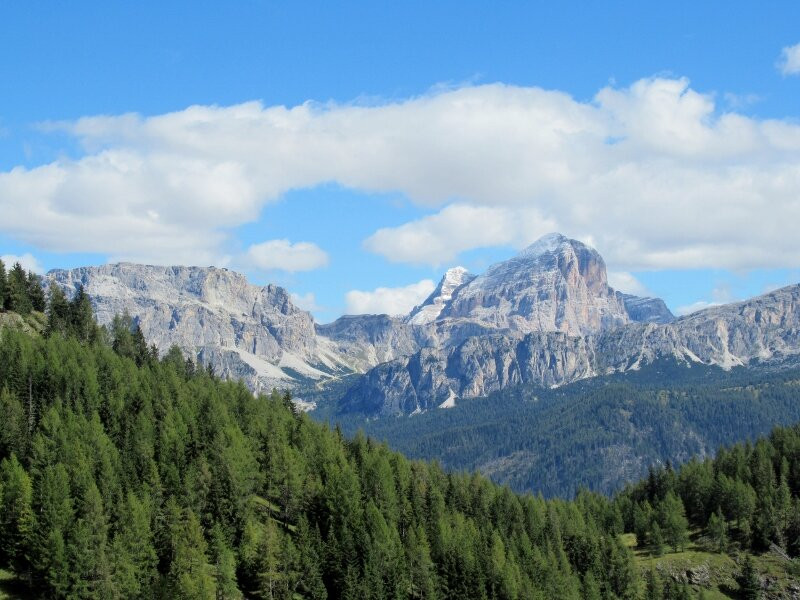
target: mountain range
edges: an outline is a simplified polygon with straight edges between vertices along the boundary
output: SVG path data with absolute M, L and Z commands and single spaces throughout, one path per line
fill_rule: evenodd
M 243 275 L 214 267 L 161 267 L 126 263 L 52 271 L 46 276 L 71 295 L 81 285 L 91 298 L 99 323 L 109 323 L 115 314 L 129 313 L 140 326 L 146 338 L 163 352 L 174 344 L 222 376 L 243 379 L 252 389 L 293 388 L 301 400 L 305 391 L 335 389 L 338 411 L 376 416 L 411 414 L 454 405 L 463 399 L 481 397 L 522 384 L 551 387 L 602 375 L 633 370 L 667 357 L 686 364 L 716 365 L 726 369 L 751 362 L 777 360 L 800 352 L 800 286 L 790 286 L 747 301 L 711 308 L 676 319 L 660 299 L 626 295 L 609 287 L 605 263 L 595 249 L 559 234 L 549 234 L 508 260 L 491 265 L 483 274 L 474 275 L 459 267 L 448 270 L 433 293 L 407 315 L 346 315 L 329 324 L 316 324 L 311 315 L 295 306 L 286 290 L 274 285 L 260 287 L 249 284 Z

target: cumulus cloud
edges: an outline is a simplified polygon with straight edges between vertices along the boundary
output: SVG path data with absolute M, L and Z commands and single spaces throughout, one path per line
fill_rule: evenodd
M 398 315 L 407 314 L 413 308 L 427 298 L 435 290 L 435 283 L 429 279 L 424 279 L 419 282 L 402 287 L 391 288 L 387 287 L 379 287 L 371 291 L 351 290 L 346 295 L 346 314 L 381 314 Z
M 256 220 L 265 206 L 290 190 L 331 182 L 363 192 L 400 192 L 426 210 L 428 216 L 397 226 L 380 229 L 364 241 L 365 247 L 393 261 L 439 265 L 453 260 L 462 250 L 504 244 L 520 248 L 553 229 L 593 243 L 615 270 L 706 267 L 731 268 L 796 266 L 800 240 L 793 229 L 800 217 L 800 127 L 791 119 L 761 119 L 719 109 L 712 96 L 692 89 L 686 79 L 647 78 L 626 87 L 605 87 L 590 101 L 579 101 L 562 92 L 497 84 L 437 90 L 423 96 L 371 106 L 308 103 L 290 108 L 252 102 L 229 107 L 195 106 L 179 112 L 144 118 L 138 115 L 92 117 L 49 125 L 79 139 L 86 153 L 81 157 L 0 173 L 0 231 L 44 249 L 108 253 L 112 259 L 134 257 L 155 262 L 220 263 L 236 226 Z
M 800 74 L 800 43 L 793 46 L 783 47 L 781 57 L 778 62 L 778 68 L 784 76 Z
M 632 274 L 625 271 L 608 271 L 608 282 L 610 286 L 616 290 L 626 293 L 644 297 L 654 295 Z
M 308 242 L 299 242 L 293 243 L 285 239 L 276 239 L 252 245 L 247 249 L 244 260 L 248 264 L 262 270 L 271 270 L 276 269 L 289 272 L 310 271 L 327 265 L 329 261 L 327 254 L 315 244 Z
M 675 315 L 682 316 L 696 312 L 704 309 L 722 305 L 736 301 L 737 299 L 728 285 L 719 285 L 712 290 L 711 295 L 711 299 L 699 300 L 690 304 L 677 307 L 675 311 Z
M 19 263 L 26 271 L 31 271 L 35 273 L 42 274 L 44 271 L 42 266 L 36 257 L 29 253 L 26 253 L 22 255 L 17 255 L 7 254 L 0 256 L 0 260 L 4 263 L 6 270 L 10 269 L 15 263 Z
M 316 299 L 314 293 L 309 292 L 305 294 L 291 293 L 290 296 L 292 302 L 301 309 L 310 312 L 319 310 L 322 308 L 316 303 Z

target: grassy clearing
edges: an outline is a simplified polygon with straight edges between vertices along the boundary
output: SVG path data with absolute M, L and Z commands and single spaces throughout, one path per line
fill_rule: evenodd
M 673 552 L 666 548 L 662 556 L 657 556 L 648 548 L 641 549 L 636 547 L 637 543 L 635 534 L 624 534 L 621 539 L 634 553 L 635 560 L 643 574 L 653 569 L 662 574 L 685 581 L 691 581 L 691 571 L 699 569 L 707 569 L 710 581 L 705 585 L 690 585 L 697 595 L 702 588 L 706 600 L 738 599 L 738 586 L 736 579 L 740 569 L 738 562 L 740 555 L 735 549 L 730 553 L 721 553 L 711 550 L 699 532 L 694 532 L 687 547 L 679 552 Z M 760 575 L 768 579 L 770 592 L 776 594 L 787 591 L 794 586 L 800 592 L 800 579 L 792 573 L 792 564 L 785 561 L 774 554 L 769 553 L 753 556 L 754 563 Z

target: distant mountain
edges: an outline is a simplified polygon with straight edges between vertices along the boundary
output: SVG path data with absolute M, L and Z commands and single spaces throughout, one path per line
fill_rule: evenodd
M 767 360 L 800 352 L 800 287 L 788 287 L 746 302 L 716 307 L 675 320 L 661 300 L 624 294 L 609 288 L 604 261 L 594 249 L 558 234 L 550 234 L 511 258 L 474 277 L 462 268 L 449 269 L 432 295 L 406 316 L 368 315 L 345 316 L 328 325 L 315 324 L 310 314 L 294 306 L 287 292 L 278 286 L 253 286 L 239 273 L 211 267 L 158 267 L 125 263 L 50 272 L 47 277 L 72 294 L 82 284 L 92 300 L 101 324 L 126 311 L 138 322 L 146 337 L 164 352 L 174 343 L 224 377 L 242 378 L 254 389 L 288 388 L 313 389 L 334 381 L 338 391 L 342 376 L 356 374 L 355 383 L 341 397 L 340 409 L 377 415 L 406 414 L 452 405 L 463 399 L 482 396 L 519 384 L 553 386 L 609 373 L 636 369 L 663 356 L 729 368 L 756 359 Z
M 661 324 L 671 323 L 675 318 L 662 299 L 650 297 L 638 297 L 634 295 L 616 292 L 618 297 L 620 297 L 631 320 L 635 322 L 649 322 Z
M 244 276 L 226 269 L 190 267 L 163 267 L 122 263 L 103 266 L 51 271 L 47 277 L 72 295 L 80 284 L 90 296 L 99 324 L 109 324 L 115 315 L 128 312 L 140 326 L 146 338 L 163 352 L 174 344 L 206 364 L 210 364 L 220 376 L 243 379 L 255 390 L 270 390 L 274 387 L 284 388 L 302 380 L 318 380 L 354 370 L 327 339 L 317 336 L 313 319 L 309 313 L 295 307 L 285 289 L 272 285 L 260 287 L 249 284 Z
M 447 403 L 451 405 L 459 399 L 481 397 L 514 385 L 530 384 L 551 387 L 599 375 L 635 370 L 660 358 L 670 357 L 687 364 L 699 363 L 727 368 L 747 364 L 753 360 L 779 359 L 800 353 L 800 285 L 795 285 L 743 302 L 708 309 L 677 319 L 670 323 L 629 323 L 586 336 L 573 336 L 558 332 L 531 333 L 518 337 L 509 332 L 471 337 L 456 345 L 423 348 L 413 355 L 380 365 L 369 371 L 347 392 L 340 405 L 342 410 L 388 415 L 427 410 Z

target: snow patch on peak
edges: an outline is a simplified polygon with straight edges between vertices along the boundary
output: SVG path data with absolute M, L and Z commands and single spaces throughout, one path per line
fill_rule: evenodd
M 414 308 L 407 319 L 408 324 L 423 325 L 435 321 L 441 314 L 445 307 L 451 300 L 456 290 L 475 279 L 474 275 L 470 274 L 465 267 L 457 266 L 447 270 L 436 288 L 422 304 Z
M 458 285 L 462 284 L 465 280 L 467 278 L 472 276 L 467 269 L 461 266 L 457 266 L 451 268 L 446 271 L 442 279 L 441 285 L 448 281 Z
M 517 256 L 522 257 L 535 257 L 544 254 L 554 252 L 562 246 L 566 244 L 571 244 L 572 240 L 561 234 L 554 232 L 543 236 L 520 252 Z

